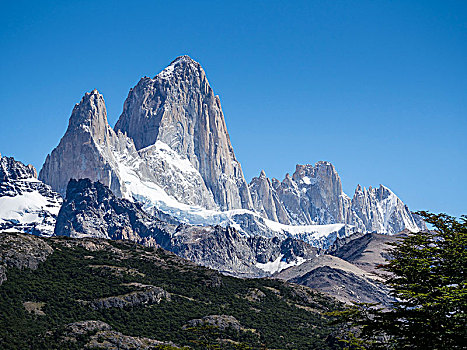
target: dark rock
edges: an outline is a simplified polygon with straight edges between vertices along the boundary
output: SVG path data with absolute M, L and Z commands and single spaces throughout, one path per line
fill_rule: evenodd
M 144 238 L 146 245 L 151 245 L 152 239 L 162 232 L 159 226 L 163 224 L 142 210 L 140 206 L 125 199 L 118 198 L 105 186 L 99 182 L 92 182 L 88 179 L 75 180 L 71 179 L 67 187 L 67 197 L 58 215 L 55 230 L 55 235 L 63 235 L 77 238 L 84 237 L 91 237 L 117 239 L 125 239 L 143 243 Z
M 131 240 L 149 246 L 159 245 L 163 248 L 194 262 L 232 275 L 250 277 L 262 277 L 271 274 L 255 266 L 259 262 L 263 263 L 276 260 L 281 254 L 288 263 L 299 257 L 306 259 L 315 255 L 317 250 L 304 242 L 293 239 L 282 240 L 276 237 L 271 238 L 259 237 L 248 237 L 231 227 L 212 226 L 202 227 L 183 224 L 174 225 L 163 222 L 142 210 L 141 206 L 127 200 L 118 198 L 104 185 L 98 182 L 93 182 L 88 179 L 71 180 L 67 188 L 67 197 L 59 213 L 55 230 L 55 234 L 79 238 L 84 237 L 93 237 Z

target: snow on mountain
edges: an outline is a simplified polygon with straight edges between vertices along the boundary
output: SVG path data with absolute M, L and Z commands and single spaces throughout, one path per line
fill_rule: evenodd
M 30 165 L 26 166 L 10 157 L 0 157 L 0 230 L 5 231 L 18 231 L 46 236 L 52 235 L 54 231 L 55 221 L 63 199 L 56 193 L 51 190 L 50 186 L 46 185 L 37 179 L 37 173 L 34 167 Z
M 256 263 L 256 266 L 264 271 L 268 272 L 271 274 L 273 274 L 294 266 L 298 266 L 305 262 L 306 261 L 303 257 L 298 257 L 297 260 L 296 260 L 292 262 L 288 262 L 283 259 L 284 255 L 282 254 L 274 260 L 275 261 L 264 263 Z
M 392 234 L 397 233 L 405 229 L 407 229 L 413 232 L 417 232 L 426 228 L 425 224 L 421 221 L 417 220 L 417 217 L 411 213 L 409 209 L 390 189 L 382 185 L 377 188 L 370 187 L 367 189 L 358 185 L 352 200 L 349 217 L 348 221 L 352 221 L 358 227 L 364 227 L 367 232 L 372 232 Z
M 153 182 L 142 179 L 138 171 L 140 163 L 128 161 L 128 158 L 119 158 L 117 154 L 118 166 L 117 174 L 122 180 L 126 190 L 124 197 L 141 203 L 146 211 L 150 213 L 160 211 L 173 217 L 182 223 L 201 226 L 231 226 L 248 236 L 262 235 L 268 237 L 276 236 L 281 238 L 294 237 L 302 239 L 315 245 L 324 247 L 328 246 L 327 238 L 332 234 L 336 237 L 345 237 L 354 231 L 350 226 L 343 224 L 319 225 L 285 225 L 262 217 L 254 211 L 246 209 L 237 209 L 224 211 L 209 209 L 194 205 L 190 205 L 180 202 L 172 196 L 168 195 L 164 188 Z M 167 175 L 179 183 L 188 183 L 184 186 L 189 186 L 188 179 L 198 176 L 196 170 L 190 167 L 190 163 L 174 156 L 174 158 L 169 157 L 166 161 L 173 165 L 167 169 L 176 168 L 174 173 L 170 171 Z M 164 152 L 166 157 L 170 152 L 165 144 L 158 142 L 155 146 Z M 178 179 L 184 172 L 188 176 Z M 181 167 L 185 171 L 180 171 Z

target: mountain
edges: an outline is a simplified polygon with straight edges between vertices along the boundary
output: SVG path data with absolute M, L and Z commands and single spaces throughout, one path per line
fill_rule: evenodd
M 340 178 L 332 163 L 321 161 L 314 165 L 297 165 L 296 170 L 291 177 L 288 173 L 282 182 L 276 179 L 268 179 L 263 170 L 259 177 L 253 178 L 249 186 L 255 209 L 270 219 L 285 224 L 303 225 L 344 223 L 353 226 L 358 232 L 375 232 L 389 234 L 394 234 L 406 229 L 415 232 L 426 229 L 425 225 L 416 215 L 412 214 L 406 205 L 389 189 L 381 184 L 379 188 L 373 188 L 365 189 L 358 185 L 352 200 L 343 192 Z
M 219 97 L 215 95 L 208 82 L 204 71 L 199 63 L 186 56 L 180 56 L 153 79 L 145 77 L 131 90 L 124 104 L 123 112 L 114 128 L 127 134 L 134 142 L 137 149 L 140 150 L 153 145 L 160 141 L 189 161 L 202 177 L 205 185 L 218 207 L 222 210 L 238 209 L 242 208 L 251 209 L 252 205 L 248 187 L 243 175 L 240 163 L 236 160 L 224 119 Z
M 90 178 L 100 181 L 110 187 L 117 195 L 122 196 L 125 191 L 124 184 L 118 171 L 119 162 L 114 153 L 118 152 L 129 154 L 136 151 L 132 142 L 123 135 L 115 133 L 108 123 L 107 118 L 107 113 L 103 97 L 96 89 L 91 92 L 85 94 L 79 104 L 76 104 L 72 112 L 67 129 L 59 144 L 46 159 L 39 175 L 39 180 L 48 184 L 56 191 L 64 196 L 68 182 L 72 178 L 78 179 L 85 178 Z
M 406 236 L 406 232 L 402 232 L 398 234 L 390 236 L 373 233 L 359 234 L 354 235 L 341 239 L 336 240 L 334 244 L 327 249 L 327 253 L 345 260 L 349 262 L 363 270 L 373 274 L 375 273 L 380 274 L 385 272 L 381 270 L 377 270 L 378 266 L 385 264 L 390 257 L 390 253 L 387 250 L 391 248 L 390 244 L 396 243 Z
M 338 239 L 322 254 L 299 265 L 290 267 L 274 274 L 274 277 L 295 283 L 301 284 L 328 294 L 345 303 L 363 302 L 370 303 L 380 303 L 388 308 L 395 299 L 390 294 L 389 288 L 381 283 L 387 272 L 378 268 L 386 263 L 391 258 L 389 250 L 392 244 L 404 237 L 404 233 L 396 235 L 386 235 L 371 233 L 357 233 L 350 236 Z
M 263 277 L 285 268 L 299 264 L 316 256 L 317 249 L 300 240 L 289 238 L 285 239 L 245 236 L 232 227 L 212 226 L 199 227 L 180 223 L 168 223 L 144 211 L 139 203 L 116 197 L 108 187 L 98 182 L 91 182 L 90 179 L 70 180 L 67 189 L 66 198 L 58 214 L 55 235 L 76 238 L 94 237 L 117 240 L 128 240 L 148 246 L 160 246 L 198 264 L 212 268 L 231 275 L 246 277 Z
M 68 237 L 43 238 L 25 234 L 0 233 L 0 269 L 7 278 L 0 281 L 0 349 L 172 349 L 189 347 L 194 350 L 209 349 L 340 349 L 337 339 L 339 328 L 332 325 L 328 312 L 342 310 L 342 305 L 329 297 L 305 287 L 277 280 L 265 279 L 241 279 L 223 275 L 217 272 L 194 264 L 160 248 L 143 246 L 127 241 L 119 241 L 91 238 L 72 239 Z
M 241 234 L 251 237 L 257 236 L 301 239 L 317 247 L 326 248 L 337 238 L 343 238 L 357 231 L 393 234 L 405 229 L 416 231 L 424 228 L 423 222 L 415 217 L 398 197 L 386 187 L 363 189 L 359 186 L 351 200 L 343 191 L 340 178 L 332 163 L 319 161 L 316 165 L 297 165 L 295 173 L 281 181 L 275 179 L 269 180 L 263 172 L 248 185 L 233 151 L 219 99 L 214 93 L 200 64 L 186 56 L 180 56 L 154 78 L 144 77 L 130 90 L 121 115 L 113 130 L 109 125 L 103 96 L 95 90 L 86 94 L 73 110 L 67 131 L 58 145 L 46 159 L 38 178 L 63 195 L 69 180 L 85 178 L 101 182 L 110 188 L 118 197 L 141 203 L 146 212 L 157 217 L 165 216 L 189 225 L 235 227 Z
M 38 180 L 36 169 L 31 165 L 25 165 L 11 157 L 2 157 L 0 154 L 0 230 L 11 230 L 40 235 L 49 236 L 53 234 L 55 224 L 55 220 L 62 203 L 62 198 L 47 185 Z
M 376 275 L 368 272 L 349 262 L 334 256 L 325 254 L 319 256 L 300 265 L 288 268 L 275 274 L 273 278 L 276 278 L 303 285 L 330 295 L 340 301 L 348 304 L 357 303 L 379 303 L 388 307 L 396 300 L 389 295 L 389 289 L 382 283 L 382 279 Z

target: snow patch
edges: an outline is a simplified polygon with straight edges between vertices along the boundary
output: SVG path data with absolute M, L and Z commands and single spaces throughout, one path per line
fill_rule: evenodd
M 287 268 L 294 266 L 298 266 L 305 262 L 307 260 L 302 257 L 297 257 L 297 259 L 288 263 L 288 262 L 283 259 L 284 255 L 280 254 L 275 260 L 271 262 L 271 261 L 264 263 L 256 263 L 255 266 L 261 269 L 266 272 L 270 272 L 268 273 L 273 274 L 279 272 Z

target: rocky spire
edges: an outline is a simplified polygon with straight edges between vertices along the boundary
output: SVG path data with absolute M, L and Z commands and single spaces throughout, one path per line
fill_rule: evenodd
M 153 79 L 145 77 L 131 90 L 125 102 L 123 112 L 115 127 L 133 139 L 137 150 L 153 145 L 158 141 L 167 145 L 182 157 L 188 159 L 196 170 L 200 173 L 208 189 L 221 209 L 252 208 L 251 198 L 240 165 L 235 156 L 225 122 L 219 98 L 211 89 L 201 65 L 187 56 L 180 56 Z
M 100 143 L 105 142 L 109 136 L 110 131 L 108 125 L 106 108 L 103 96 L 95 89 L 93 91 L 85 94 L 79 104 L 76 104 L 70 117 L 67 132 L 73 132 L 80 131 L 81 128 L 90 136 Z
M 103 97 L 97 90 L 85 94 L 79 104 L 75 105 L 70 118 L 68 127 L 58 146 L 47 157 L 39 175 L 39 179 L 50 185 L 54 190 L 64 195 L 70 178 L 80 179 L 87 178 L 100 181 L 110 187 L 117 195 L 121 195 L 121 181 L 115 172 L 116 162 L 111 151 L 117 140 L 117 136 L 107 122 L 107 113 Z
M 273 186 L 263 170 L 262 170 L 259 176 L 253 178 L 249 186 L 254 208 L 258 213 L 271 220 L 287 224 L 290 223 L 288 215 L 281 203 Z

